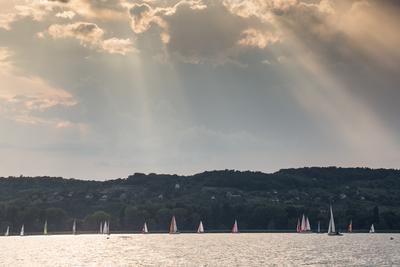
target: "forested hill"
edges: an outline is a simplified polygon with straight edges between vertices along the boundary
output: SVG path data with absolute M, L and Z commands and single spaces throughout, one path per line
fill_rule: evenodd
M 271 174 L 258 172 L 220 171 L 211 171 L 189 176 L 166 175 L 137 173 L 126 178 L 102 182 L 48 177 L 16 177 L 0 178 L 0 231 L 4 230 L 9 224 L 15 233 L 24 223 L 26 232 L 42 231 L 43 223 L 47 218 L 49 232 L 70 230 L 73 218 L 77 218 L 78 230 L 96 231 L 100 222 L 107 219 L 111 221 L 111 230 L 138 231 L 146 219 L 150 230 L 167 230 L 171 215 L 176 215 L 179 229 L 184 230 L 194 230 L 200 219 L 204 222 L 206 229 L 219 230 L 228 230 L 236 218 L 241 229 L 264 230 L 294 230 L 298 217 L 304 213 L 309 216 L 312 228 L 316 228 L 317 221 L 321 221 L 322 228 L 328 224 L 328 211 L 329 203 L 333 204 L 336 223 L 344 230 L 349 220 L 353 220 L 353 229 L 366 230 L 373 222 L 378 230 L 400 230 L 400 171 L 387 169 L 343 168 L 320 168 L 285 169 Z

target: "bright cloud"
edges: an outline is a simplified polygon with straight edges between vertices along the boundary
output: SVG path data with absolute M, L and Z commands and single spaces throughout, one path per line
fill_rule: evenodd
M 104 36 L 105 32 L 94 23 L 81 22 L 77 22 L 77 23 L 62 25 L 59 24 L 51 25 L 47 31 L 50 36 L 56 39 L 65 38 L 74 38 L 80 41 L 82 45 L 90 47 L 104 51 L 113 54 L 119 54 L 124 55 L 134 51 L 133 45 L 130 39 L 125 39 L 111 38 L 104 41 Z

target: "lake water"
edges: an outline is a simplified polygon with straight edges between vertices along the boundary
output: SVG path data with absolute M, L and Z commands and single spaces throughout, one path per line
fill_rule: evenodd
M 106 236 L 100 235 L 69 235 L 10 237 L 0 237 L 0 266 L 127 266 L 299 266 L 303 265 L 312 266 L 400 266 L 400 234 L 349 234 L 339 237 L 330 237 L 325 234 L 273 234 L 268 233 L 258 234 L 242 234 L 188 234 L 170 235 L 166 234 L 132 235 L 126 234 Z

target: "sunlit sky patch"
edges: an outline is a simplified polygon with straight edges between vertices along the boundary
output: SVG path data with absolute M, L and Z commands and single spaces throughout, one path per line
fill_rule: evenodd
M 189 174 L 211 169 L 230 169 L 272 171 L 288 167 L 337 165 L 400 168 L 400 49 L 400 5 L 394 0 L 117 0 L 15 0 L 0 2 L 0 175 L 49 175 L 93 179 L 124 177 L 133 172 L 151 172 Z

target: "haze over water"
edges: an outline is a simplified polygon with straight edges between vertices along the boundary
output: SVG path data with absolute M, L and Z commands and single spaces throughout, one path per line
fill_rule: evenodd
M 102 235 L 90 235 L 28 236 L 22 237 L 16 236 L 0 238 L 0 266 L 300 266 L 304 265 L 311 266 L 400 266 L 400 234 L 349 234 L 339 237 L 330 237 L 325 234 L 269 234 L 184 234 L 177 235 L 159 234 L 151 234 L 147 235 L 135 234 L 111 235 L 109 239 Z

